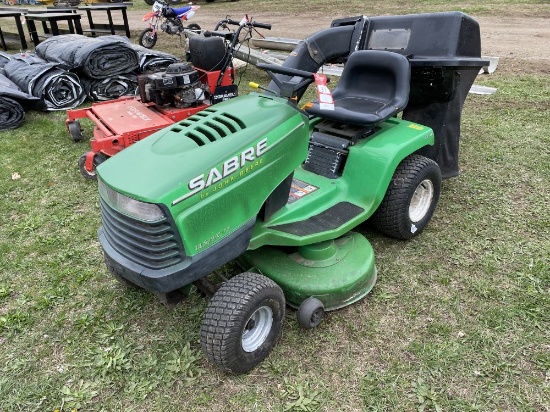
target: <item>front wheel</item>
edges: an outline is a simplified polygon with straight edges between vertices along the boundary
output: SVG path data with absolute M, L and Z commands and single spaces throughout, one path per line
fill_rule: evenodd
M 157 41 L 157 33 L 151 28 L 147 28 L 141 32 L 138 39 L 138 43 L 142 46 L 146 48 L 150 49 L 154 47 Z
M 96 168 L 107 159 L 103 154 L 97 153 L 94 156 L 93 161 L 92 170 L 88 170 L 86 167 L 86 163 L 87 153 L 83 153 L 78 160 L 78 167 L 81 174 L 84 178 L 91 180 L 97 180 Z
M 146 4 L 151 5 L 151 6 L 154 5 L 155 1 L 156 0 L 144 0 Z
M 439 198 L 441 187 L 441 172 L 436 162 L 421 155 L 413 154 L 404 159 L 397 168 L 394 174 L 381 205 L 370 219 L 374 227 L 386 235 L 403 240 L 409 239 L 421 233 L 432 217 Z
M 211 362 L 227 372 L 238 374 L 248 372 L 263 360 L 272 350 L 281 331 L 285 308 L 285 299 L 281 288 L 272 280 L 262 275 L 247 272 L 236 276 L 224 283 L 212 298 L 202 318 L 200 329 L 201 346 L 207 357 Z

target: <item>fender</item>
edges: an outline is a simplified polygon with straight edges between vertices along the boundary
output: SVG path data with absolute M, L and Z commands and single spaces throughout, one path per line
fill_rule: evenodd
M 153 11 L 148 13 L 143 16 L 142 21 L 145 21 L 150 20 L 154 17 L 156 16 L 156 12 Z

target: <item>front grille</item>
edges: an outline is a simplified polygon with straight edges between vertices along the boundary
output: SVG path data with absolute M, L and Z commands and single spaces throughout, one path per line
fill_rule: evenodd
M 101 216 L 105 235 L 111 245 L 122 255 L 130 260 L 148 268 L 161 269 L 174 265 L 182 261 L 184 257 L 183 247 L 171 223 L 165 218 L 159 222 L 151 223 L 143 222 L 127 216 L 118 212 L 112 208 L 100 197 Z

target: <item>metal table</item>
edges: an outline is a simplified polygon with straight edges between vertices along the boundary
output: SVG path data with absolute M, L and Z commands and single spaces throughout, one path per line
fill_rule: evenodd
M 123 3 L 114 3 L 112 4 L 104 4 L 88 6 L 82 6 L 78 7 L 78 10 L 82 10 L 86 12 L 90 28 L 84 31 L 91 33 L 93 37 L 100 33 L 115 34 L 117 30 L 125 32 L 127 38 L 131 38 L 127 14 L 127 7 L 133 4 Z M 94 22 L 92 12 L 106 12 L 108 20 L 108 24 Z M 114 11 L 121 11 L 123 24 L 114 24 L 112 13 Z
M 35 21 L 48 22 L 51 28 L 51 35 L 54 36 L 61 34 L 58 26 L 58 22 L 63 21 L 67 22 L 69 28 L 69 32 L 73 34 L 83 34 L 82 28 L 80 23 L 81 15 L 74 13 L 39 13 L 37 14 L 29 14 L 25 15 L 26 22 L 28 26 L 30 37 L 36 47 L 40 42 L 40 37 L 49 37 L 49 33 L 45 33 L 43 36 L 39 36 L 36 28 Z
M 62 8 L 58 7 L 52 7 L 50 6 L 45 9 L 34 9 L 30 12 L 33 14 L 44 13 L 78 13 L 77 9 L 73 7 Z M 42 21 L 42 26 L 45 34 L 50 34 L 50 30 L 46 21 Z M 27 13 L 26 11 L 25 14 Z

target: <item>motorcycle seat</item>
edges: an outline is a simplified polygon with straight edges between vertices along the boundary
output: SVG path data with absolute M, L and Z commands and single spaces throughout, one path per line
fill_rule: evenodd
M 171 7 L 171 10 L 178 16 L 183 14 L 187 12 L 191 9 L 191 6 L 187 6 L 178 8 Z

